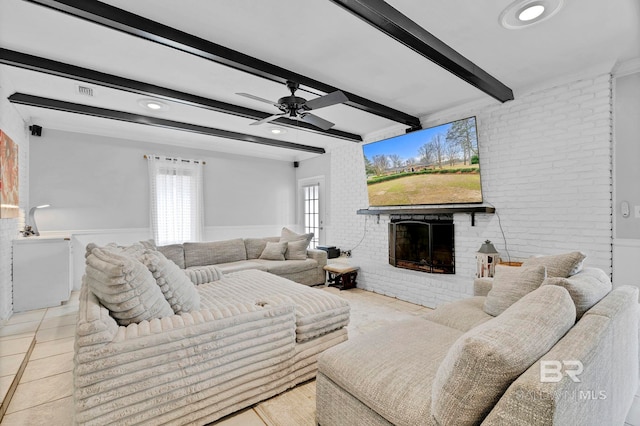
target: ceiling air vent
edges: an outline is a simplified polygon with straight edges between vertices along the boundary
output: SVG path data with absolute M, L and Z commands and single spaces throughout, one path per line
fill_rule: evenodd
M 86 86 L 78 85 L 76 86 L 77 90 L 77 93 L 81 95 L 86 96 L 93 97 L 94 95 L 94 89 L 90 87 Z

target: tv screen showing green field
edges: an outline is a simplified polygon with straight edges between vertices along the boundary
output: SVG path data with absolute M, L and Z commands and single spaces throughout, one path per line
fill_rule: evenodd
M 480 171 L 480 164 L 475 117 L 470 117 L 434 127 L 424 129 L 388 139 L 363 145 L 369 202 L 370 206 L 395 206 L 482 203 Z

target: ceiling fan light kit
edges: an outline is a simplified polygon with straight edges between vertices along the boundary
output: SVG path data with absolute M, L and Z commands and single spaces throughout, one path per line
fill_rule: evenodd
M 261 120 L 255 121 L 250 125 L 258 125 L 275 120 L 280 117 L 285 116 L 304 121 L 324 130 L 328 130 L 336 124 L 308 112 L 314 110 L 346 102 L 349 100 L 343 92 L 338 90 L 317 98 L 308 101 L 301 97 L 296 96 L 295 93 L 299 87 L 299 83 L 288 80 L 286 84 L 292 95 L 282 97 L 275 102 L 253 95 L 245 93 L 235 93 L 238 95 L 272 105 L 278 108 L 282 113 L 272 115 Z

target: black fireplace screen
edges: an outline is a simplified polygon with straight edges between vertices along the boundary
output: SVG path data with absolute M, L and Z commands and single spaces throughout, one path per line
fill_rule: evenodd
M 396 267 L 432 273 L 449 274 L 455 274 L 454 237 L 454 227 L 452 221 L 434 221 L 400 220 L 389 223 L 389 263 Z

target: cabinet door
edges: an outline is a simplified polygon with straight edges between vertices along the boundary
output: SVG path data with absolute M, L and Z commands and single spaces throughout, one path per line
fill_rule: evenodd
M 33 239 L 31 240 L 15 240 L 13 256 L 13 294 L 14 312 L 57 306 L 62 302 L 68 300 L 70 295 L 70 241 L 63 239 Z

